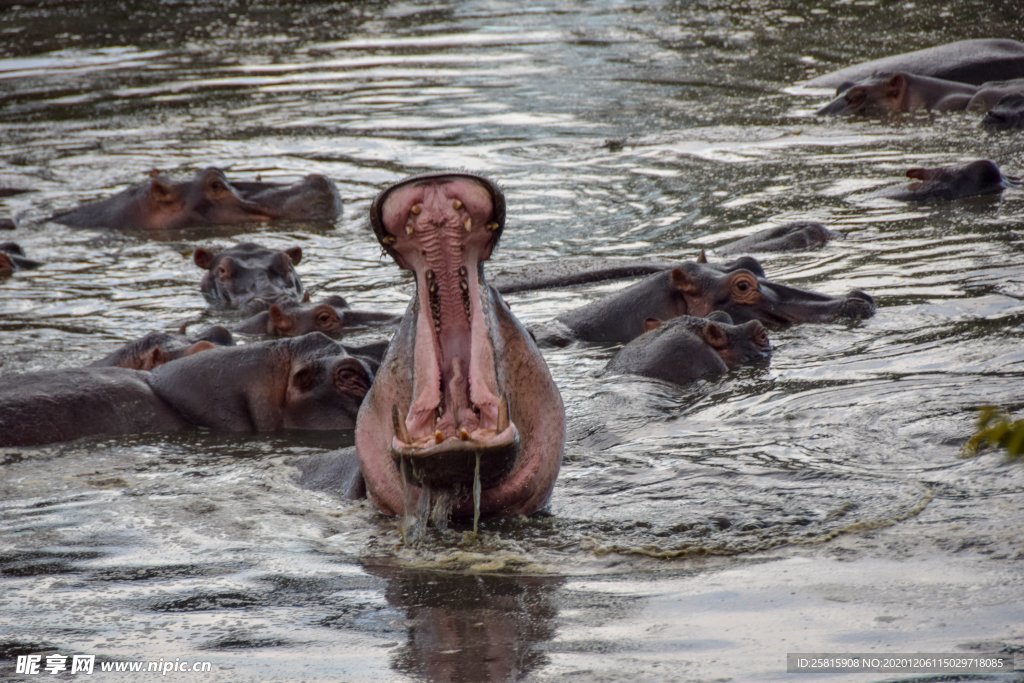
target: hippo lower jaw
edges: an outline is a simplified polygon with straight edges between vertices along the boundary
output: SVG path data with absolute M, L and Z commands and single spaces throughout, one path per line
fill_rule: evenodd
M 757 318 L 769 325 L 784 327 L 794 324 L 810 322 L 829 322 L 839 319 L 865 319 L 873 316 L 876 310 L 874 299 L 868 294 L 860 290 L 853 290 L 844 297 L 832 297 L 772 283 L 770 296 L 771 305 L 760 308 Z

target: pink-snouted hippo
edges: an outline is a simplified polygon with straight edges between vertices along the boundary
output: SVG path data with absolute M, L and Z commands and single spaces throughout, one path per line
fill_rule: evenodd
M 371 205 L 370 223 L 379 242 L 400 267 L 414 272 L 416 292 L 382 362 L 375 381 L 360 410 L 356 426 L 356 447 L 369 498 L 385 513 L 397 516 L 430 506 L 430 497 L 451 505 L 451 517 L 529 515 L 547 506 L 561 464 L 565 438 L 565 414 L 560 394 L 535 343 L 499 295 L 484 279 L 483 263 L 490 257 L 505 224 L 505 197 L 495 183 L 476 174 L 440 172 L 410 177 L 382 191 Z M 474 506 L 473 484 L 479 485 L 479 506 Z

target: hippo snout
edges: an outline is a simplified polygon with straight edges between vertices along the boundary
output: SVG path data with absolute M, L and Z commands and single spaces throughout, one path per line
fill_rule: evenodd
M 876 304 L 872 296 L 861 290 L 852 290 L 847 296 L 843 304 L 842 311 L 843 315 L 850 318 L 859 319 L 868 318 L 874 315 L 876 308 Z

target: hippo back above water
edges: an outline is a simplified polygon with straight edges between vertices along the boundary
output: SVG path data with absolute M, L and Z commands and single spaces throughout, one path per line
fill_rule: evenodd
M 855 82 L 882 72 L 903 72 L 977 85 L 990 81 L 1011 79 L 1024 77 L 1024 43 L 1007 39 L 975 39 L 954 42 L 861 63 L 812 78 L 801 84 L 807 87 L 826 87 L 844 90 Z

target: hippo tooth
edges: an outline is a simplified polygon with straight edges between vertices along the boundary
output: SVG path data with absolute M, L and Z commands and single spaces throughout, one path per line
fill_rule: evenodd
M 464 222 L 463 225 L 466 231 L 469 232 L 472 230 L 472 219 L 467 217 Z
M 412 222 L 408 222 L 406 226 L 406 232 L 408 236 L 412 236 L 413 235 L 415 231 Z
M 382 238 L 382 243 L 387 246 L 391 246 L 395 244 L 398 239 L 394 236 L 390 235 L 386 235 L 386 236 Z
M 493 232 L 499 228 L 499 224 L 495 222 L 491 222 L 486 225 L 488 230 Z
M 505 431 L 509 424 L 509 409 L 507 396 L 503 393 L 499 401 L 498 409 L 497 422 L 495 431 L 499 434 Z
M 463 204 L 459 199 L 454 199 L 452 203 L 452 207 L 454 210 L 458 210 L 462 208 Z
M 393 405 L 392 410 L 392 415 L 393 429 L 396 437 L 402 442 L 407 444 L 411 443 L 411 439 L 409 435 L 403 420 L 400 417 L 397 405 Z
M 415 204 L 410 208 L 410 212 L 414 215 L 418 215 L 420 214 L 422 210 L 422 206 L 419 204 Z
M 468 431 L 464 428 L 460 428 L 458 435 L 459 435 L 460 440 L 464 441 L 468 441 L 470 437 Z
M 434 434 L 435 444 L 441 444 L 444 440 L 444 436 L 441 430 L 436 430 Z

